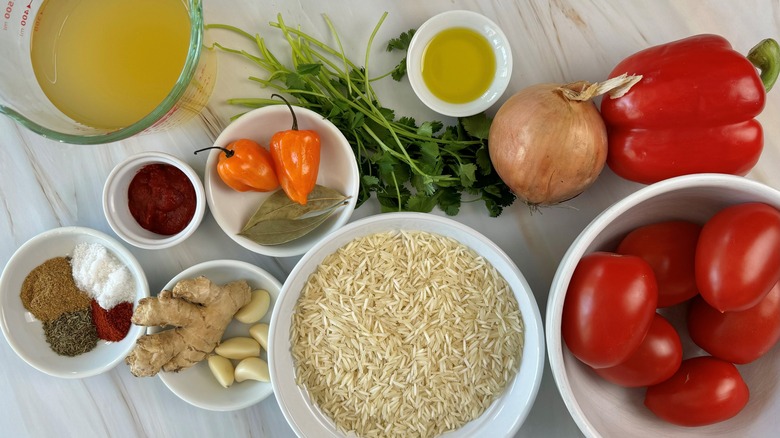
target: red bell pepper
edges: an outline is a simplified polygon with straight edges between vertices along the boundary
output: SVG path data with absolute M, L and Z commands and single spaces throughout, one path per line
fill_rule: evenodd
M 647 184 L 680 175 L 711 172 L 743 175 L 750 171 L 759 159 L 763 145 L 762 125 L 754 118 L 764 109 L 766 94 L 778 77 L 780 48 L 774 40 L 764 40 L 752 49 L 747 58 L 732 49 L 728 41 L 718 35 L 699 35 L 643 50 L 625 59 L 613 69 L 610 78 L 623 73 L 643 75 L 642 79 L 620 98 L 604 98 L 601 105 L 602 116 L 607 126 L 609 147 L 607 163 L 614 172 L 626 179 Z

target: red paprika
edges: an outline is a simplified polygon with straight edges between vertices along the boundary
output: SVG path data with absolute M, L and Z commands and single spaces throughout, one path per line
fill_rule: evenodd
M 133 310 L 133 304 L 129 302 L 123 302 L 108 310 L 102 308 L 94 298 L 91 302 L 91 310 L 92 320 L 97 332 L 98 338 L 108 341 L 118 342 L 125 338 L 130 329 Z
M 607 163 L 614 172 L 627 179 L 643 183 L 651 183 L 679 175 L 709 172 L 743 175 L 750 171 L 759 159 L 763 145 L 763 134 L 761 124 L 754 118 L 764 109 L 766 93 L 778 77 L 780 48 L 774 40 L 765 40 L 751 50 L 747 58 L 732 49 L 728 41 L 718 35 L 698 35 L 681 40 L 649 48 L 626 58 L 613 69 L 611 77 L 624 73 L 642 75 L 642 79 L 625 95 L 616 99 L 603 98 L 601 112 L 607 126 L 609 150 Z

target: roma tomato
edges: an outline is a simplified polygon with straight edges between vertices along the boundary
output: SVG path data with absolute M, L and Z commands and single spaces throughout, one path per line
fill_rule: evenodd
M 761 203 L 744 203 L 725 208 L 717 213 L 704 224 L 697 246 L 695 268 L 696 281 L 700 293 L 709 304 L 721 312 L 747 309 L 757 304 L 780 279 L 780 211 L 771 206 Z
M 752 362 L 770 350 L 780 339 L 780 283 L 777 283 L 771 290 L 758 304 L 746 310 L 740 311 L 721 312 L 710 306 L 700 297 L 696 298 L 688 311 L 687 324 L 691 339 L 700 347 L 715 357 L 734 363 L 741 364 Z
M 624 237 L 617 249 L 617 253 L 639 256 L 649 263 L 654 272 L 658 286 L 658 307 L 669 307 L 688 300 L 698 294 L 695 276 L 695 257 L 698 238 L 701 230 L 701 226 L 692 222 L 680 220 L 655 223 L 637 228 Z
M 646 336 L 636 351 L 625 361 L 613 367 L 597 369 L 593 370 L 600 376 L 613 383 L 626 387 L 638 387 L 655 385 L 671 377 L 678 369 L 682 361 L 682 347 L 679 335 L 671 324 L 659 314 L 655 314 L 651 325 Z
M 678 370 L 670 379 L 648 388 L 645 397 L 644 404 L 658 417 L 671 423 L 682 426 L 701 426 L 720 422 L 736 416 L 745 406 L 749 397 L 749 390 L 736 367 L 731 363 L 708 356 L 703 356 L 684 360 Z
M 604 252 L 596 252 L 585 256 L 579 262 L 572 276 L 564 302 L 561 331 L 566 345 L 575 357 L 593 368 L 611 367 L 623 362 L 638 348 L 648 331 L 653 319 L 657 302 L 657 287 L 652 269 L 644 260 L 635 256 L 627 256 Z

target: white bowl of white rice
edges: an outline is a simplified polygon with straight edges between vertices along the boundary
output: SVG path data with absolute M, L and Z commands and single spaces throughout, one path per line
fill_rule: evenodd
M 543 326 L 535 298 L 520 270 L 498 246 L 466 225 L 430 213 L 387 213 L 355 221 L 328 236 L 304 255 L 284 283 L 270 322 L 268 359 L 274 393 L 288 423 L 299 437 L 441 436 L 452 437 L 509 437 L 515 434 L 532 408 L 542 377 L 545 352 Z

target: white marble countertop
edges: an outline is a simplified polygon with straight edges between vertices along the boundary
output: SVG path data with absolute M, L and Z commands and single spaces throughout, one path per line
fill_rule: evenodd
M 321 13 L 331 17 L 350 56 L 362 60 L 365 42 L 382 11 L 390 12 L 376 39 L 376 55 L 371 59 L 376 72 L 393 65 L 400 55 L 385 53 L 383 43 L 441 11 L 466 8 L 482 13 L 498 23 L 511 41 L 515 63 L 509 94 L 533 83 L 603 79 L 620 59 L 645 47 L 700 33 L 716 33 L 724 36 L 743 54 L 761 39 L 780 37 L 780 5 L 777 0 L 713 1 L 684 0 L 598 1 L 548 0 L 315 1 L 205 0 L 206 23 L 226 23 L 276 38 L 267 24 L 280 12 L 286 21 L 322 38 L 328 34 Z M 208 124 L 224 123 L 239 110 L 224 103 L 227 97 L 260 96 L 263 92 L 245 78 L 257 70 L 233 57 L 219 53 L 219 79 L 205 114 L 180 127 L 166 132 L 142 136 L 109 145 L 83 146 L 59 144 L 39 137 L 3 117 L 0 122 L 0 266 L 5 266 L 14 251 L 26 240 L 48 229 L 69 225 L 88 226 L 113 235 L 101 211 L 101 193 L 104 180 L 115 164 L 126 156 L 143 151 L 160 150 L 185 158 L 202 176 L 207 156 L 193 156 L 192 150 L 210 145 L 215 137 Z M 225 413 L 200 410 L 180 400 L 156 378 L 134 378 L 123 363 L 104 375 L 78 380 L 57 379 L 34 370 L 17 357 L 5 341 L 0 341 L 0 434 L 4 436 L 148 436 L 163 437 L 220 436 L 294 437 L 272 396 L 251 408 Z M 497 219 L 489 218 L 480 205 L 467 205 L 456 219 L 473 227 L 497 242 L 526 274 L 544 316 L 548 290 L 559 260 L 579 232 L 603 209 L 639 187 L 606 171 L 585 194 L 563 205 L 533 214 L 519 202 Z M 186 242 L 168 250 L 148 251 L 130 247 L 146 271 L 152 291 L 156 291 L 181 270 L 200 262 L 224 257 L 257 263 L 283 282 L 298 258 L 273 259 L 248 252 L 228 238 L 208 213 L 199 230 Z M 536 404 L 516 437 L 576 437 L 580 432 L 563 404 L 547 366 Z M 774 90 L 759 120 L 764 123 L 766 143 L 760 162 L 748 177 L 780 189 L 780 90 Z M 407 81 L 397 84 L 389 80 L 376 88 L 385 105 L 419 120 L 449 120 L 426 110 L 413 94 Z M 377 213 L 379 208 L 371 202 L 357 210 L 353 219 Z M 209 37 L 220 41 L 224 34 L 214 34 Z

